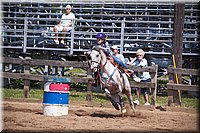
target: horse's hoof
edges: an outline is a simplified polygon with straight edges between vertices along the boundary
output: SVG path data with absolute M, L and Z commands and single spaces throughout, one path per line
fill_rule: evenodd
M 116 110 L 120 110 L 120 105 L 117 103 L 112 103 L 112 104 Z
M 126 109 L 124 109 L 126 108 L 122 109 L 122 114 L 125 114 L 126 113 Z

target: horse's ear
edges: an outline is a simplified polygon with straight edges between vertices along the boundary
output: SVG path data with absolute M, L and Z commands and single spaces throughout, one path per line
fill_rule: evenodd
M 97 46 L 93 46 L 92 50 L 100 51 L 100 48 Z
M 92 50 L 94 50 L 96 46 L 94 46 L 93 45 Z

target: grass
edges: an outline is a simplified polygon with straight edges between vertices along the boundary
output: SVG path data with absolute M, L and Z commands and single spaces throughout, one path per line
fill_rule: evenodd
M 23 98 L 23 89 L 2 89 L 2 97 L 5 98 Z M 199 109 L 199 99 L 197 98 L 192 98 L 182 97 L 182 107 L 191 108 Z M 71 89 L 70 93 L 69 100 L 82 101 L 86 100 L 87 91 L 78 91 Z M 94 92 L 93 95 L 93 101 L 98 103 L 102 103 L 109 102 L 108 100 L 103 93 L 98 93 Z M 31 89 L 29 98 L 32 99 L 43 99 L 43 90 L 35 89 Z M 157 96 L 157 101 L 156 99 L 157 105 L 167 105 L 168 101 L 168 97 L 166 96 Z M 141 97 L 141 104 L 144 104 L 144 99 L 145 98 Z M 123 97 L 127 102 L 127 99 L 125 95 Z M 133 99 L 135 99 L 135 95 L 133 93 Z

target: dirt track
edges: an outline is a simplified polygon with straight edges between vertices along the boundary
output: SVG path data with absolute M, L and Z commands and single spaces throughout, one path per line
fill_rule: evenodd
M 128 113 L 124 116 L 121 116 L 119 111 L 110 106 L 99 105 L 87 106 L 87 102 L 69 102 L 69 115 L 65 116 L 43 116 L 42 101 L 24 100 L 4 100 L 3 102 L 4 132 L 15 132 L 13 131 L 22 132 L 60 132 L 70 132 L 74 131 L 79 132 L 90 132 L 88 131 L 97 132 L 139 132 L 137 131 L 146 132 L 177 132 L 182 131 L 187 132 L 199 132 L 199 121 L 198 110 L 182 108 L 172 107 L 161 108 L 157 107 L 156 111 L 152 111 L 147 107 L 141 106 L 137 107 L 137 111 L 134 116 L 128 109 Z

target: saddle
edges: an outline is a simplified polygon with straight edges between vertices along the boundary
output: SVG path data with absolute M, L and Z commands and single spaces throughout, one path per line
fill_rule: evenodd
M 108 57 L 108 60 L 116 67 L 120 70 L 124 72 L 128 77 L 132 77 L 133 73 L 134 72 L 130 70 L 125 68 L 120 65 L 116 63 L 112 57 Z

